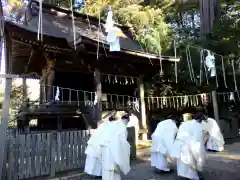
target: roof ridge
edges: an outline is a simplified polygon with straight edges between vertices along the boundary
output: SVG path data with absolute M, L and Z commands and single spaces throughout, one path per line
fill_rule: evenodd
M 72 14 L 72 11 L 70 9 L 62 7 L 55 6 L 50 4 L 42 3 L 42 7 L 48 9 L 53 9 L 59 12 L 62 12 L 67 14 L 70 15 Z M 75 11 L 73 11 L 74 16 L 79 17 L 86 19 L 89 18 L 89 20 L 92 20 L 97 22 L 98 24 L 99 20 L 97 17 L 96 17 L 83 13 Z M 116 26 L 122 28 L 120 29 L 125 29 L 129 31 L 130 29 L 130 27 L 124 26 L 120 24 L 116 23 L 114 23 Z M 39 1 L 35 0 L 32 0 L 32 2 L 37 3 L 35 4 L 39 5 Z M 104 23 L 107 21 L 100 19 L 101 24 L 102 23 Z

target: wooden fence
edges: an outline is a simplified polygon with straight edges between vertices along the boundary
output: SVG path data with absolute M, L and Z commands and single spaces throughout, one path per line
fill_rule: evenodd
M 42 176 L 55 176 L 55 173 L 65 171 L 83 168 L 85 163 L 85 154 L 84 152 L 89 138 L 92 131 L 90 130 L 85 130 L 81 131 L 74 131 L 54 132 L 23 134 L 11 134 L 7 140 L 4 159 L 4 165 L 2 176 L 3 179 L 25 179 Z
M 20 134 L 14 129 L 8 129 L 7 134 L 7 139 L 5 151 L 3 172 L 2 175 L 2 179 L 12 180 L 17 179 L 26 179 L 43 176 L 49 176 L 54 177 L 56 173 L 60 172 L 67 171 L 84 168 L 85 162 L 85 149 L 87 145 L 87 142 L 94 130 L 69 131 L 55 132 L 38 132 L 26 134 Z M 128 132 L 128 141 L 131 146 L 131 158 L 136 158 L 135 133 L 135 129 L 132 127 L 127 128 Z

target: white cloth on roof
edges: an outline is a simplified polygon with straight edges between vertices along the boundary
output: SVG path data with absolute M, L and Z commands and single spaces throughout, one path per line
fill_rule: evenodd
M 120 29 L 116 27 L 113 26 L 111 29 L 109 26 L 108 30 L 108 34 L 106 38 L 106 40 L 109 44 L 110 45 L 110 49 L 111 53 L 113 51 L 120 51 L 120 39 L 118 35 L 119 34 L 121 34 L 122 33 Z
M 160 170 L 166 171 L 170 171 L 169 165 L 173 162 L 173 157 L 172 159 L 171 152 L 173 147 L 176 134 L 178 129 L 175 122 L 171 119 L 167 119 L 167 120 L 162 121 L 158 124 L 156 129 L 152 135 L 152 145 L 150 149 L 151 157 L 151 166 L 155 167 Z
M 203 129 L 209 133 L 209 138 L 206 145 L 207 147 L 207 149 L 217 151 L 222 151 L 224 150 L 224 146 L 225 142 L 219 126 L 215 120 L 211 118 L 209 118 L 208 117 L 207 122 L 203 121 L 202 124 Z
M 113 28 L 114 24 L 113 18 L 113 14 L 112 10 L 109 10 L 108 12 L 106 21 L 105 26 L 105 31 L 108 32 L 109 32 L 109 30 Z
M 202 125 L 195 120 L 190 120 L 192 121 L 187 121 L 182 123 L 179 128 L 172 152 L 172 156 L 178 159 L 177 160 L 178 175 L 187 178 L 195 180 L 198 180 L 197 172 L 202 170 L 205 161 L 206 155 L 204 144 L 203 131 Z
M 107 33 L 106 41 L 109 43 L 110 47 L 110 52 L 115 51 L 120 51 L 120 40 L 118 35 L 121 31 L 120 29 L 114 26 L 113 14 L 112 10 L 109 10 L 108 13 L 105 26 L 105 30 L 108 34 Z

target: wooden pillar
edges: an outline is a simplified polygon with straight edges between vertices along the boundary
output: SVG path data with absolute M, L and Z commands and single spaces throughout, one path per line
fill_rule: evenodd
M 22 79 L 23 89 L 23 95 L 24 101 L 26 101 L 28 97 L 28 93 L 27 80 L 28 79 L 24 78 Z
M 139 92 L 140 100 L 139 98 L 140 110 L 141 124 L 144 131 L 142 134 L 142 140 L 147 140 L 147 122 L 146 115 L 145 100 L 145 96 L 144 87 L 143 80 L 143 76 L 140 76 L 138 80 Z
M 0 145 L 1 143 L 0 150 L 0 175 L 2 174 L 3 164 L 5 152 L 6 136 L 6 131 L 8 127 L 9 114 L 10 102 L 10 98 L 12 87 L 12 78 L 6 78 L 5 90 L 4 95 L 4 101 L 2 111 L 2 116 L 0 124 Z M 0 176 L 0 180 L 1 180 L 2 176 Z
M 47 83 L 46 78 L 46 70 L 45 67 L 42 71 L 42 76 L 40 82 L 40 103 L 44 103 L 46 100 L 46 81 Z
M 219 113 L 218 108 L 217 95 L 216 91 L 212 91 L 212 100 L 213 104 L 214 118 L 219 125 Z
M 101 77 L 100 70 L 96 68 L 94 74 L 95 87 L 95 91 L 97 96 L 97 101 L 95 102 L 97 102 L 95 106 L 95 118 L 97 122 L 97 124 L 101 121 L 102 117 L 102 104 L 101 100 L 102 92 Z
M 54 100 L 54 89 L 53 85 L 55 77 L 55 72 L 51 66 L 51 69 L 49 73 L 48 72 L 47 81 L 47 101 L 49 101 L 49 102 L 53 100 Z
M 24 125 L 23 132 L 27 134 L 28 133 L 30 132 L 30 126 L 29 125 L 30 121 L 31 120 L 27 119 L 25 120 L 24 121 Z
M 62 119 L 59 117 L 58 116 L 57 123 L 57 128 L 58 130 L 62 130 Z

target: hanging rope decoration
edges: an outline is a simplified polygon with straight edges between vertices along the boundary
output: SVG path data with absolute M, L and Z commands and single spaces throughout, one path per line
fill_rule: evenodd
M 101 77 L 102 81 L 103 82 L 111 84 L 129 85 L 136 84 L 137 78 L 135 77 L 127 76 L 123 76 L 108 74 L 101 74 L 102 78 Z
M 37 40 L 42 42 L 43 40 L 43 33 L 42 18 L 42 0 L 39 0 L 39 14 L 38 25 L 38 29 Z
M 202 83 L 202 76 L 203 62 L 203 52 L 204 51 L 200 50 L 200 86 Z
M 183 107 L 190 107 L 197 106 L 201 104 L 205 104 L 211 102 L 211 94 L 209 93 L 205 93 L 203 94 L 188 95 L 180 96 L 172 96 L 154 97 L 146 97 L 147 106 L 149 110 L 156 108 L 178 108 L 176 109 Z
M 200 84 L 203 82 L 202 77 L 203 74 L 202 69 L 204 67 L 205 74 L 206 78 L 207 84 L 209 84 L 208 79 L 208 72 L 209 72 L 211 77 L 214 77 L 215 75 L 216 82 L 216 86 L 219 87 L 219 85 L 217 71 L 215 60 L 216 59 L 215 56 L 219 56 L 221 59 L 221 65 L 224 83 L 225 88 L 227 88 L 226 74 L 225 70 L 224 59 L 222 55 L 212 52 L 210 50 L 198 47 L 188 45 L 188 46 L 186 49 L 186 55 L 188 64 L 189 72 L 191 80 L 192 80 L 193 76 L 193 70 L 191 65 L 191 61 L 190 48 L 198 49 L 200 52 Z M 205 57 L 204 53 L 207 53 L 207 56 Z
M 76 51 L 76 32 L 75 21 L 74 17 L 75 19 L 74 14 L 74 7 L 72 3 L 72 0 L 70 0 L 71 13 L 72 25 L 73 34 L 74 48 Z
M 193 68 L 192 63 L 191 55 L 189 46 L 187 46 L 186 51 L 186 55 L 188 66 L 190 77 L 192 82 L 196 82 Z
M 226 76 L 225 71 L 224 60 L 222 55 L 221 57 L 222 69 L 224 82 L 225 88 L 227 88 Z
M 161 40 L 161 36 L 159 31 L 159 45 L 160 47 L 159 52 L 160 66 L 160 76 L 161 76 L 165 75 L 163 73 L 162 60 L 162 51 Z
M 148 23 L 146 26 L 146 37 L 149 36 L 151 29 L 150 25 Z M 137 39 L 136 37 L 136 41 L 137 40 L 140 47 L 143 52 L 148 54 L 150 53 L 146 52 L 145 51 L 142 46 L 141 44 Z M 153 65 L 152 61 L 150 57 L 148 57 L 149 61 L 151 63 L 152 67 Z M 132 31 L 132 33 L 133 33 L 133 32 Z
M 204 50 L 201 49 L 200 52 L 200 86 L 203 82 L 203 78 L 202 80 L 203 76 L 203 70 L 204 68 L 204 72 L 207 84 L 209 84 L 208 79 L 207 68 L 205 63 L 204 62 Z
M 174 39 L 174 54 L 175 60 L 177 57 L 177 48 L 176 39 Z M 175 61 L 175 73 L 176 83 L 178 83 L 178 79 L 177 66 L 177 61 Z
M 235 90 L 237 93 L 239 101 L 240 99 L 240 98 L 237 85 L 236 76 L 235 67 L 234 60 L 231 60 L 231 63 L 233 72 L 233 76 L 234 82 Z

